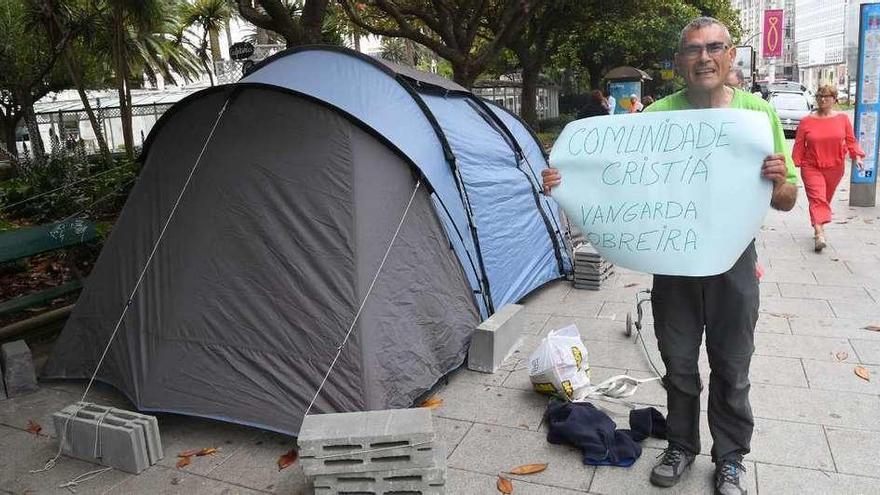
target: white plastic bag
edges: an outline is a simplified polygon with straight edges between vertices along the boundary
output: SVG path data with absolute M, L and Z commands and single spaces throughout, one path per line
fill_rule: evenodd
M 575 400 L 582 398 L 591 386 L 588 352 L 575 325 L 571 325 L 560 329 L 552 331 L 541 342 L 531 356 L 529 362 L 529 376 L 534 389 L 540 393 L 545 393 Z

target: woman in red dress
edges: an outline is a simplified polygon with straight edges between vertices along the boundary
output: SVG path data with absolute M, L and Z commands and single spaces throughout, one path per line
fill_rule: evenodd
M 804 118 L 798 126 L 792 156 L 795 163 L 801 170 L 801 176 L 808 199 L 811 223 L 814 227 L 815 251 L 820 253 L 826 246 L 824 224 L 829 223 L 832 217 L 831 206 L 833 195 L 845 171 L 844 161 L 847 153 L 862 169 L 865 154 L 860 148 L 854 136 L 852 125 L 847 115 L 834 111 L 833 107 L 837 100 L 837 91 L 832 85 L 822 85 L 816 93 L 817 109 L 814 114 Z

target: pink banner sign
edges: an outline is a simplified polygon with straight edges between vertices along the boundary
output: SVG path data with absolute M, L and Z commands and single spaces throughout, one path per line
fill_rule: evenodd
M 783 22 L 783 15 L 784 11 L 781 9 L 764 10 L 764 21 L 762 51 L 762 56 L 766 58 L 781 57 L 782 53 L 784 27 Z

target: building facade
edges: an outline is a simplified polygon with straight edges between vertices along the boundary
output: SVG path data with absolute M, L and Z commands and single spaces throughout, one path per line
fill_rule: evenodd
M 796 20 L 796 10 L 800 3 L 795 0 L 731 0 L 731 5 L 740 12 L 739 16 L 742 28 L 742 36 L 739 44 L 743 46 L 747 45 L 752 47 L 756 56 L 755 63 L 756 76 L 758 80 L 768 79 L 773 71 L 774 80 L 784 80 L 797 81 L 799 76 L 798 67 L 797 47 L 794 40 Z M 782 57 L 775 60 L 762 57 L 761 53 L 764 17 L 764 10 L 783 8 L 784 32 Z
M 798 58 L 798 65 L 801 82 L 809 88 L 816 89 L 820 84 L 845 85 L 847 81 L 847 72 L 845 46 L 847 0 L 798 0 L 796 9 L 795 36 Z

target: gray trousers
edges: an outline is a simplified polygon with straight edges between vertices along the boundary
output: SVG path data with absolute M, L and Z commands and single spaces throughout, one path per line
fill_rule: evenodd
M 651 297 L 656 338 L 666 371 L 663 381 L 667 391 L 668 416 L 667 421 L 669 442 L 695 454 L 700 453 L 700 436 L 699 431 L 701 382 L 698 366 L 698 359 L 704 328 L 710 369 L 708 408 L 708 423 L 713 440 L 712 455 L 713 461 L 725 459 L 741 460 L 749 451 L 754 422 L 748 396 L 750 388 L 749 367 L 754 348 L 754 333 L 759 307 L 759 287 L 756 272 L 756 252 L 753 241 L 732 268 L 723 274 L 707 277 L 688 277 L 655 275 Z

